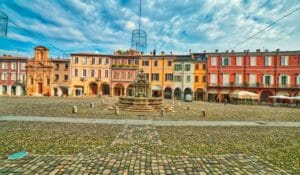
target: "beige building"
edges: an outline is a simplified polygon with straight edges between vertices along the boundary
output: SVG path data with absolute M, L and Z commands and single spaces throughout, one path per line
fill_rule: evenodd
M 49 51 L 46 47 L 42 46 L 38 46 L 34 48 L 35 52 L 34 58 L 29 60 L 28 61 L 26 67 L 26 91 L 27 95 L 32 96 L 52 96 L 53 82 L 54 68 L 53 64 L 50 59 L 49 61 L 48 52 Z
M 53 93 L 52 91 L 53 96 L 67 96 L 71 95 L 71 91 L 70 86 L 71 82 L 70 81 L 70 60 L 68 59 L 53 59 L 52 61 L 54 65 L 54 69 L 53 86 Z
M 100 95 L 98 96 L 106 95 L 110 95 L 111 84 L 110 80 L 111 74 L 110 64 L 111 66 L 111 59 L 109 55 L 104 55 L 89 53 L 75 53 L 71 55 L 70 66 L 71 71 L 70 78 L 71 84 L 70 86 L 71 90 L 70 94 L 73 96 L 93 96 Z

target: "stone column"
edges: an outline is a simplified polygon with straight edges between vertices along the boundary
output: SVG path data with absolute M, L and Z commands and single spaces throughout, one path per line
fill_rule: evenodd
M 7 88 L 7 95 L 11 96 L 12 95 L 11 92 L 11 85 L 8 85 Z
M 69 86 L 68 91 L 68 96 L 72 96 L 72 90 Z
M 0 95 L 4 94 L 2 92 L 2 85 L 0 85 Z
M 16 87 L 16 96 L 21 96 L 21 87 L 22 86 L 18 85 Z

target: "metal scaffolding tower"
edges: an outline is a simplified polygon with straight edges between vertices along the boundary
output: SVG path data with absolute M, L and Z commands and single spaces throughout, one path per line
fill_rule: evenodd
M 7 36 L 8 20 L 8 16 L 4 13 L 0 11 L 0 37 L 5 37 Z

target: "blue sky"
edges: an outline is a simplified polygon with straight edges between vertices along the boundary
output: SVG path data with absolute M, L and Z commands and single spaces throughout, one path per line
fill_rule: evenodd
M 138 27 L 138 0 L 132 0 L 47 0 L 0 0 L 0 9 L 6 13 L 12 21 L 25 28 L 35 35 L 28 33 L 9 23 L 8 38 L 0 38 L 0 54 L 7 54 L 33 56 L 33 47 L 40 45 L 49 46 L 52 57 L 63 56 L 62 52 L 54 48 L 49 43 L 68 53 L 81 52 L 94 52 L 111 54 L 118 49 L 130 49 L 131 31 Z M 143 4 L 142 20 L 142 29 L 148 33 L 148 52 L 156 48 L 158 52 L 188 53 L 189 48 L 192 52 L 213 51 L 217 49 L 221 51 L 232 50 L 235 45 L 289 12 L 300 7 L 300 0 L 142 0 Z M 274 50 L 278 48 L 282 50 L 300 50 L 300 9 L 298 11 L 281 21 L 270 29 L 236 48 L 235 51 L 263 49 Z

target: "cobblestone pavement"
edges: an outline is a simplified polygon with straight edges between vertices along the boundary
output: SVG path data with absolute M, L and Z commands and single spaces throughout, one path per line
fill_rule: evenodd
M 104 124 L 108 124 L 131 125 L 144 125 L 167 126 L 272 126 L 281 127 L 279 126 L 286 127 L 300 127 L 300 122 L 282 122 L 260 121 L 185 121 L 159 120 L 125 119 L 97 119 L 81 118 L 59 117 L 46 117 L 26 116 L 0 116 L 0 121 L 25 121 L 50 122 L 73 123 L 87 123 Z
M 129 126 L 127 124 L 115 139 L 110 146 L 117 146 L 125 144 L 134 145 L 127 151 L 119 153 L 108 153 L 97 155 L 31 155 L 19 160 L 8 160 L 4 157 L 0 159 L 0 174 L 204 174 L 286 174 L 288 173 L 255 156 L 249 156 L 240 154 L 222 155 L 211 155 L 196 157 L 191 155 L 187 156 L 174 156 L 155 153 L 144 149 L 141 145 L 158 145 L 163 146 L 155 127 L 153 126 Z

